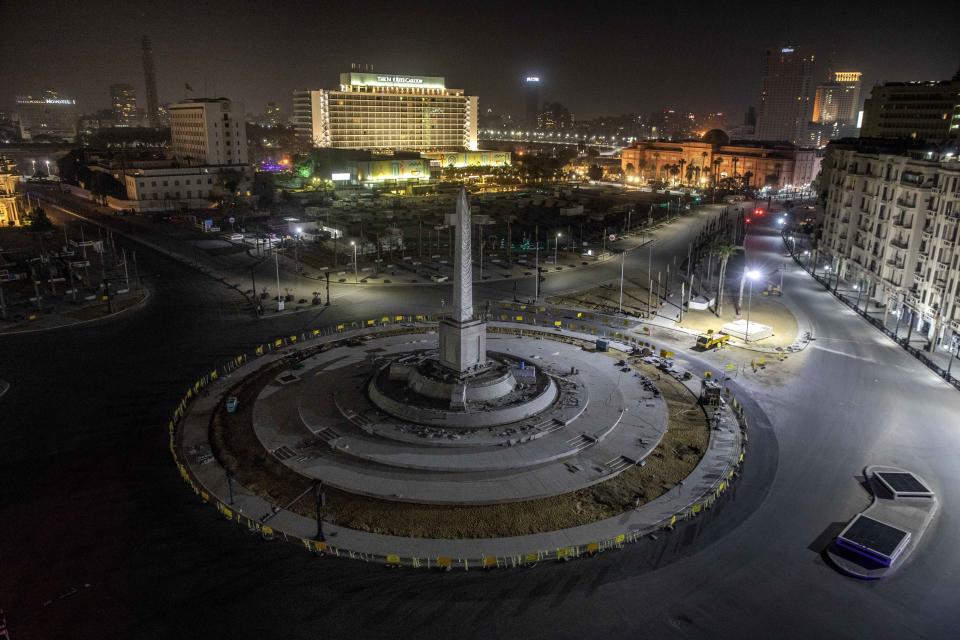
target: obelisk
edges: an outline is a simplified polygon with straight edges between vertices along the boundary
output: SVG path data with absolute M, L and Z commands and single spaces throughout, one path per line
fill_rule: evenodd
M 468 195 L 465 188 L 461 188 L 457 198 L 456 211 L 453 221 L 455 228 L 455 252 L 453 306 L 451 316 L 441 321 L 439 327 L 439 362 L 445 367 L 460 374 L 470 373 L 486 366 L 486 323 L 474 318 L 472 296 L 471 217 Z

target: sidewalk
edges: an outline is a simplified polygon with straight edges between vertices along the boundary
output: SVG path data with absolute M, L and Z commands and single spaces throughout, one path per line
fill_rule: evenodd
M 836 277 L 824 276 L 821 267 L 815 278 L 828 292 L 832 294 L 871 324 L 889 337 L 942 378 L 960 390 L 960 359 L 940 347 L 932 353 L 928 351 L 929 339 L 919 331 L 911 330 L 906 317 L 898 322 L 896 314 L 888 314 L 885 323 L 883 310 L 868 310 L 869 302 L 862 295 L 858 296 L 852 285 L 844 280 L 837 281 Z M 802 252 L 792 256 L 798 265 L 812 275 L 811 266 L 807 265 Z M 784 239 L 785 245 L 789 246 Z

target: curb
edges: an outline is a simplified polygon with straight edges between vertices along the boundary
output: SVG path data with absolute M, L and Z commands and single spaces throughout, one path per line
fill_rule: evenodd
M 33 329 L 20 329 L 4 331 L 0 331 L 0 337 L 40 333 L 50 331 L 72 328 L 88 324 L 102 321 L 112 319 L 132 310 L 139 310 L 145 305 L 152 295 L 148 287 L 143 287 L 145 294 L 142 299 L 130 306 L 105 316 L 53 326 Z

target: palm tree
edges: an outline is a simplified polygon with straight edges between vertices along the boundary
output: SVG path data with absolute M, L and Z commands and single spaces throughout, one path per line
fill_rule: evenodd
M 708 153 L 705 151 L 701 154 L 702 158 L 701 167 L 701 171 L 705 171 L 706 169 Z
M 746 171 L 743 176 L 743 188 L 744 190 L 751 185 L 751 182 L 754 174 L 750 171 Z
M 660 154 L 655 152 L 653 155 L 654 159 L 654 168 L 655 180 L 659 180 L 659 162 Z
M 722 314 L 723 294 L 723 288 L 726 272 L 727 264 L 730 257 L 736 254 L 740 248 L 725 242 L 716 246 L 716 253 L 720 260 L 719 276 L 717 294 L 716 313 L 719 318 Z
M 733 168 L 733 177 L 736 178 L 737 176 L 737 167 L 739 162 L 739 158 L 735 156 L 732 160 Z
M 679 161 L 680 179 L 682 185 L 683 183 L 683 173 L 684 167 L 687 163 L 687 161 L 686 160 L 681 158 Z
M 720 167 L 723 163 L 723 159 L 719 157 L 713 160 L 714 169 L 713 170 L 713 186 L 716 191 L 716 189 L 720 174 Z

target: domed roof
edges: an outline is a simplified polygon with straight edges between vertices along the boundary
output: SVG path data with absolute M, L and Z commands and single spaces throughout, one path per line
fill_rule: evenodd
M 730 139 L 727 133 L 720 129 L 711 129 L 702 136 L 702 140 L 715 146 L 723 146 L 729 144 Z

